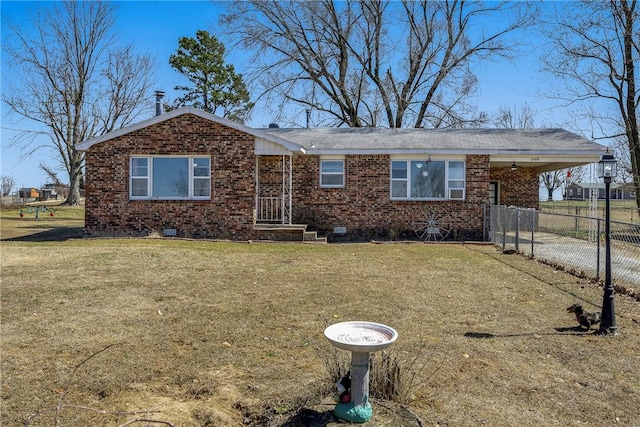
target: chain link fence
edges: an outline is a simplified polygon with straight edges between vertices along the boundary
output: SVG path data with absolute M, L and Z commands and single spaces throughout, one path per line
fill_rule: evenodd
M 589 201 L 585 201 L 585 206 L 574 204 L 579 202 L 564 201 L 542 202 L 539 211 L 553 213 L 563 213 L 580 216 L 598 216 L 602 218 L 605 216 L 605 210 L 604 203 L 601 199 L 594 213 L 590 207 L 586 205 Z M 612 220 L 622 221 L 626 221 L 634 223 L 638 223 L 639 219 L 637 209 L 634 202 L 629 200 L 627 205 L 620 205 L 624 201 L 616 200 L 612 200 L 611 207 L 611 216 Z
M 605 221 L 599 218 L 566 214 L 542 212 L 532 209 L 502 206 L 491 206 L 487 232 L 488 239 L 506 251 L 512 250 L 533 256 L 548 263 L 561 265 L 566 269 L 571 269 L 585 276 L 598 280 L 603 279 L 605 275 Z M 611 247 L 611 264 L 612 280 L 614 284 L 640 285 L 640 224 L 617 221 L 610 222 Z
M 34 198 L 24 198 L 20 197 L 17 195 L 10 195 L 6 196 L 1 196 L 0 199 L 0 204 L 5 205 L 10 205 L 23 204 L 27 203 L 34 202 L 38 199 Z

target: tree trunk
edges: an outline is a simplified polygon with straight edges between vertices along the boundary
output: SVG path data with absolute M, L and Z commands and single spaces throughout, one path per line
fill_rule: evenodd
M 84 154 L 76 151 L 69 156 L 71 160 L 69 164 L 69 180 L 70 184 L 68 196 L 63 205 L 68 205 L 70 206 L 79 205 L 81 201 L 81 196 L 80 191 L 83 172 Z
M 626 0 L 621 1 L 622 11 L 624 15 L 624 60 L 625 64 L 627 85 L 626 102 L 626 128 L 632 168 L 633 181 L 635 186 L 636 200 L 636 207 L 640 216 L 640 135 L 638 127 L 636 96 L 635 68 L 633 51 L 634 47 L 635 1 L 630 5 Z
M 63 204 L 64 205 L 68 205 L 70 206 L 75 205 L 79 205 L 81 200 L 80 193 L 80 175 L 76 175 L 75 178 L 71 179 L 70 184 L 69 192 L 67 198 Z

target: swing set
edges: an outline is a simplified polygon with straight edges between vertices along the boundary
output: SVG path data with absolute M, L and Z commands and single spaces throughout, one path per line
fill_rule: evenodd
M 55 210 L 47 207 L 46 206 L 42 206 L 40 207 L 30 208 L 26 208 L 20 209 L 19 214 L 20 218 L 24 218 L 26 214 L 31 214 L 35 213 L 35 219 L 40 219 L 39 216 L 40 213 L 48 213 L 50 217 L 54 217 Z

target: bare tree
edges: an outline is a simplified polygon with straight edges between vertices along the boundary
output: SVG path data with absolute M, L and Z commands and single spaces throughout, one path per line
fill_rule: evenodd
M 513 108 L 505 107 L 501 107 L 494 119 L 494 123 L 498 128 L 517 129 L 531 129 L 535 128 L 535 111 L 526 103 L 518 108 L 514 106 Z M 579 168 L 567 168 L 541 173 L 539 176 L 539 183 L 546 188 L 549 202 L 553 200 L 553 193 L 558 189 L 566 186 L 572 176 L 581 173 Z
M 6 175 L 1 175 L 0 178 L 0 192 L 2 196 L 6 196 L 10 195 L 12 190 L 15 185 L 15 180 L 12 176 Z
M 75 148 L 77 143 L 127 125 L 142 113 L 141 107 L 150 92 L 153 60 L 148 56 L 135 54 L 132 47 L 116 45 L 114 28 L 115 10 L 112 3 L 67 1 L 36 9 L 32 18 L 33 28 L 12 27 L 13 42 L 3 47 L 13 60 L 13 75 L 9 90 L 3 92 L 2 99 L 13 112 L 45 127 L 49 141 L 40 143 L 38 139 L 31 138 L 32 131 L 26 130 L 13 142 L 31 153 L 42 147 L 53 147 L 69 176 L 69 194 L 64 204 L 78 204 L 80 200 L 80 183 L 85 156 Z
M 556 189 L 562 188 L 569 184 L 572 178 L 582 174 L 581 168 L 577 167 L 546 172 L 539 175 L 539 182 L 546 188 L 549 202 L 553 200 L 553 194 Z
M 563 85 L 558 92 L 566 102 L 587 105 L 585 110 L 587 118 L 602 128 L 605 137 L 623 136 L 626 141 L 633 181 L 636 188 L 636 202 L 640 212 L 640 139 L 638 125 L 638 102 L 640 91 L 636 84 L 638 73 L 635 65 L 640 58 L 640 18 L 637 0 L 612 0 L 605 2 L 581 1 L 568 4 L 569 9 L 562 9 L 568 5 L 563 4 L 547 27 L 547 35 L 552 41 L 552 50 L 543 57 L 545 69 L 560 79 Z M 595 102 L 600 102 L 599 108 L 592 108 Z
M 526 103 L 519 108 L 515 107 L 511 108 L 507 107 L 501 107 L 494 119 L 494 123 L 498 128 L 515 129 L 531 129 L 535 127 L 535 114 L 531 107 Z
M 461 0 L 445 1 L 356 1 L 338 2 L 331 0 L 282 2 L 254 0 L 233 2 L 223 20 L 242 46 L 255 52 L 256 74 L 262 87 L 262 95 L 278 101 L 279 108 L 288 103 L 294 103 L 332 120 L 332 124 L 352 126 L 375 126 L 382 122 L 391 127 L 452 127 L 478 120 L 473 109 L 465 102 L 477 87 L 477 80 L 471 68 L 473 61 L 486 60 L 510 54 L 516 43 L 508 37 L 532 22 L 528 3 L 497 2 L 488 4 Z
M 66 198 L 69 192 L 68 186 L 63 183 L 59 178 L 57 172 L 43 162 L 41 162 L 39 167 L 45 174 L 48 178 L 49 184 L 52 184 L 57 194 L 62 196 Z M 80 188 L 83 189 L 84 187 L 83 183 L 83 179 L 81 177 L 80 184 Z
M 612 146 L 614 155 L 618 163 L 617 166 L 617 175 L 620 182 L 633 182 L 633 170 L 626 137 L 623 135 L 615 138 Z

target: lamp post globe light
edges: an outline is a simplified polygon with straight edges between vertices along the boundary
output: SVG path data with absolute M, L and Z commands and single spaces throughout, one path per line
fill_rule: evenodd
M 598 171 L 599 177 L 603 179 L 605 184 L 605 279 L 602 309 L 602 318 L 598 334 L 603 335 L 618 335 L 615 317 L 614 300 L 614 289 L 612 284 L 611 271 L 611 238 L 610 225 L 611 221 L 610 216 L 610 186 L 612 179 L 617 175 L 617 161 L 607 148 L 607 151 L 601 158 L 598 164 Z

